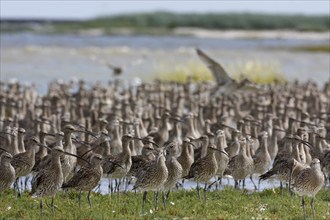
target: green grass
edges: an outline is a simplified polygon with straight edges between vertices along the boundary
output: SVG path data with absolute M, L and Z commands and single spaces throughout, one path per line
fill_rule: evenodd
M 235 79 L 239 80 L 246 77 L 253 82 L 261 84 L 276 83 L 283 83 L 286 79 L 284 75 L 280 69 L 279 64 L 273 63 L 269 63 L 253 60 L 242 62 L 236 62 L 229 66 L 224 68 L 228 70 L 228 74 Z M 188 62 L 184 64 L 172 67 L 166 66 L 160 66 L 156 74 L 158 79 L 165 81 L 173 81 L 181 83 L 186 83 L 190 76 L 193 82 L 208 81 L 212 81 L 213 77 L 211 73 L 203 63 Z
M 85 193 L 82 197 L 82 206 L 79 210 L 77 198 L 77 193 L 73 191 L 64 196 L 60 192 L 56 197 L 55 202 L 56 208 L 55 215 L 55 219 L 302 219 L 303 217 L 300 198 L 296 196 L 291 198 L 286 191 L 282 197 L 278 189 L 270 189 L 259 192 L 252 192 L 245 190 L 235 190 L 228 187 L 221 191 L 216 191 L 208 192 L 208 201 L 199 200 L 195 191 L 181 191 L 171 193 L 166 211 L 162 206 L 161 199 L 159 198 L 158 210 L 155 211 L 153 207 L 153 194 L 148 192 L 148 200 L 145 207 L 145 213 L 141 213 L 142 194 L 141 193 L 136 196 L 131 192 L 124 194 L 108 196 L 110 195 L 91 194 L 93 209 L 89 209 Z M 35 219 L 39 218 L 39 203 L 38 199 L 31 198 L 26 192 L 21 198 L 15 198 L 14 194 L 12 190 L 8 190 L 1 195 L 0 202 L 0 219 Z M 323 189 L 317 195 L 315 204 L 316 214 L 316 219 L 330 219 L 330 189 Z M 46 198 L 44 206 L 44 219 L 51 219 L 50 198 Z M 307 198 L 307 215 L 311 217 L 311 210 L 309 204 L 310 199 Z
M 315 52 L 319 52 L 330 53 L 330 44 L 325 44 L 323 45 L 313 45 L 305 46 L 295 47 L 291 49 L 294 51 L 298 51 Z

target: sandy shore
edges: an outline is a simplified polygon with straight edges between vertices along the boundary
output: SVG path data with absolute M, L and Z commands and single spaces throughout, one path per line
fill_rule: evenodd
M 330 40 L 330 32 L 302 32 L 287 30 L 266 30 L 262 31 L 246 30 L 225 30 L 227 31 L 219 30 L 211 30 L 196 28 L 177 28 L 173 30 L 173 34 L 182 35 L 188 35 L 197 37 L 202 38 L 209 38 L 238 39 L 242 38 L 243 39 L 294 39 L 315 40 Z

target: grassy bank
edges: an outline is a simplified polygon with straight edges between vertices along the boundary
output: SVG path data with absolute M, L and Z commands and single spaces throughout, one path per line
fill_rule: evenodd
M 302 219 L 303 217 L 300 198 L 296 196 L 291 199 L 289 194 L 285 192 L 282 197 L 278 189 L 275 190 L 271 189 L 260 192 L 249 192 L 245 190 L 235 190 L 231 188 L 225 188 L 225 190 L 209 192 L 207 201 L 197 199 L 196 191 L 183 191 L 171 193 L 166 211 L 162 206 L 161 199 L 159 199 L 159 209 L 155 211 L 153 208 L 153 194 L 149 193 L 147 202 L 145 208 L 145 213 L 141 213 L 142 194 L 135 196 L 133 192 L 117 195 L 102 195 L 93 193 L 91 197 L 93 205 L 93 209 L 89 208 L 85 193 L 82 197 L 82 206 L 80 210 L 78 206 L 77 195 L 75 192 L 70 192 L 63 197 L 60 192 L 55 199 L 56 211 L 55 219 L 172 219 L 176 218 L 183 219 L 286 219 Z M 0 219 L 15 219 L 20 218 L 31 219 L 35 219 L 39 218 L 39 203 L 38 199 L 33 199 L 26 193 L 20 198 L 16 199 L 12 190 L 9 190 L 1 195 L 0 204 Z M 315 206 L 316 212 L 316 219 L 330 219 L 330 189 L 324 189 L 317 194 Z M 44 206 L 44 219 L 48 219 L 51 217 L 50 200 L 48 197 Z M 307 199 L 307 214 L 311 217 L 311 210 L 309 204 L 310 199 Z

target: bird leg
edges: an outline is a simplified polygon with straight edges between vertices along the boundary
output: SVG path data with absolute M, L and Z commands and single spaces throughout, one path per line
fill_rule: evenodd
M 314 203 L 315 197 L 313 196 L 311 200 L 311 206 L 312 212 L 313 220 L 315 219 L 315 214 Z
M 121 182 L 121 179 L 116 179 L 115 181 L 116 183 L 116 185 L 115 189 L 118 193 L 119 194 Z
M 94 192 L 102 193 L 101 192 L 101 183 L 99 183 Z
M 304 215 L 304 219 L 306 220 L 307 219 L 305 207 L 305 203 L 304 196 L 302 196 L 302 204 Z
M 165 195 L 163 190 L 162 193 L 162 198 L 164 209 L 166 209 L 166 201 L 168 198 L 168 197 L 170 190 L 169 190 L 165 198 Z
M 218 178 L 219 184 L 220 185 L 222 185 L 222 177 L 220 177 Z
M 146 201 L 147 193 L 147 191 L 144 191 L 143 195 L 142 208 L 142 215 L 144 211 L 144 206 Z
M 209 183 L 208 190 L 210 190 L 213 185 L 218 182 L 218 179 L 216 180 L 210 184 Z
M 235 181 L 234 188 L 236 189 L 240 188 L 238 187 L 239 185 L 239 183 L 236 179 Z
M 154 194 L 155 210 L 157 210 L 158 204 L 158 191 L 155 191 Z
M 221 183 L 221 179 L 220 175 L 217 179 L 215 185 L 216 183 L 215 187 L 217 191 L 220 187 Z
M 204 199 L 207 200 L 206 194 L 207 192 L 207 182 L 205 182 L 204 191 Z
M 89 203 L 90 208 L 92 208 L 92 205 L 90 197 L 91 191 L 89 191 L 88 194 L 87 198 Z
M 43 211 L 43 207 L 42 196 L 40 199 L 40 216 L 42 216 Z
M 54 204 L 54 195 L 52 198 L 51 205 L 52 213 L 53 219 L 55 216 L 55 212 L 54 207 L 55 209 Z
M 260 190 L 260 186 L 261 180 L 260 178 L 258 181 L 258 192 Z
M 128 177 L 125 177 L 124 179 L 125 183 L 125 190 L 124 190 L 126 194 L 129 184 L 130 184 L 129 178 L 128 180 Z
M 23 191 L 23 178 L 19 178 L 20 187 L 20 191 Z M 19 195 L 20 195 L 20 194 L 19 193 Z
M 170 194 L 170 190 L 169 189 L 166 195 L 166 200 L 168 200 Z
M 115 179 L 115 183 L 114 192 L 118 191 L 117 190 L 118 183 L 118 179 Z
M 184 185 L 185 179 L 182 179 L 182 186 L 181 184 L 182 188 L 184 188 Z
M 258 189 L 256 185 L 253 180 L 252 175 L 251 173 L 250 178 L 250 179 L 254 186 L 255 190 L 257 190 Z M 243 181 L 243 183 L 244 183 L 244 182 Z
M 80 209 L 81 207 L 81 191 L 80 189 L 78 196 L 78 203 Z
M 16 192 L 16 197 L 20 197 L 21 195 L 19 187 L 19 178 L 18 176 L 15 180 L 14 184 L 14 188 Z
M 200 192 L 199 183 L 197 183 L 197 187 L 196 187 L 199 200 L 200 198 Z
M 24 185 L 24 191 L 27 190 L 27 185 L 30 178 L 30 176 L 26 176 L 25 178 Z
M 110 195 L 113 193 L 113 183 L 111 178 L 107 179 L 109 180 L 108 191 Z

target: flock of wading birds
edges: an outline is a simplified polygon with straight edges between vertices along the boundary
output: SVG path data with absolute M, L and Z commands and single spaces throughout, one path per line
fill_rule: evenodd
M 90 192 L 98 186 L 102 177 L 109 178 L 109 190 L 118 191 L 122 179 L 126 186 L 131 182 L 126 180 L 135 178 L 133 189 L 143 192 L 142 212 L 144 207 L 148 191 L 155 191 L 155 208 L 157 208 L 158 191 L 162 192 L 163 205 L 166 209 L 166 202 L 172 189 L 184 184 L 184 179 L 193 179 L 197 184 L 198 197 L 200 194 L 199 184 L 204 183 L 204 198 L 212 185 L 221 183 L 221 178 L 230 174 L 235 181 L 235 189 L 244 183 L 244 179 L 258 173 L 260 178 L 257 189 L 261 181 L 276 175 L 281 182 L 288 183 L 290 192 L 295 192 L 302 197 L 303 210 L 306 219 L 304 196 L 312 196 L 311 205 L 314 219 L 314 198 L 318 191 L 330 181 L 330 82 L 325 83 L 321 90 L 311 81 L 304 83 L 290 82 L 259 87 L 245 80 L 238 82 L 230 78 L 219 64 L 198 49 L 198 54 L 211 70 L 217 83 L 194 83 L 190 81 L 184 84 L 157 81 L 123 89 L 119 80 L 106 86 L 96 83 L 89 89 L 83 79 L 77 84 L 54 81 L 50 82 L 47 94 L 42 96 L 37 93 L 35 87 L 16 83 L 1 83 L 0 126 L 1 133 L 0 164 L 0 193 L 13 185 L 17 195 L 21 192 L 19 178 L 33 174 L 31 195 L 40 197 L 40 210 L 42 215 L 42 197 L 52 197 L 52 211 L 54 215 L 54 197 L 60 189 L 72 188 L 79 191 L 79 207 L 81 191 L 88 191 L 88 201 L 91 208 Z M 218 177 L 217 181 L 209 184 L 211 177 Z M 115 186 L 111 183 L 113 179 L 117 180 Z

